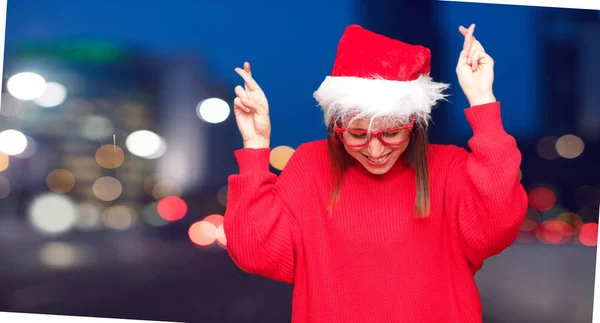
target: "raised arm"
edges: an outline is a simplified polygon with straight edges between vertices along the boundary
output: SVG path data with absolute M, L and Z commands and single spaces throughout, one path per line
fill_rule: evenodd
M 283 199 L 275 193 L 275 186 L 280 191 L 294 190 L 294 177 L 300 167 L 297 162 L 296 152 L 287 165 L 280 178 L 269 171 L 270 154 L 269 143 L 271 129 L 268 110 L 268 102 L 263 92 L 250 74 L 250 67 L 247 62 L 243 69 L 235 69 L 245 81 L 245 88 L 238 86 L 235 90 L 237 96 L 234 102 L 234 110 L 238 127 L 244 141 L 244 148 L 235 152 L 239 168 L 239 174 L 229 176 L 227 204 L 224 220 L 224 229 L 228 245 L 228 251 L 232 259 L 241 270 L 273 279 L 289 283 L 293 282 L 295 263 L 295 255 L 300 241 L 293 212 L 288 207 Z
M 468 29 L 461 26 L 459 30 L 465 37 L 465 44 L 458 60 L 457 73 L 460 84 L 471 106 L 464 112 L 473 130 L 473 137 L 469 140 L 470 153 L 463 149 L 456 151 L 450 164 L 446 189 L 446 209 L 456 219 L 460 241 L 467 259 L 474 272 L 480 269 L 484 260 L 501 252 L 514 242 L 526 214 L 528 202 L 526 192 L 520 182 L 518 174 L 522 158 L 514 138 L 505 131 L 501 120 L 500 103 L 496 101 L 492 91 L 494 62 L 473 35 L 474 24 Z
M 249 273 L 258 274 L 268 278 L 289 283 L 293 283 L 296 253 L 301 246 L 300 242 L 299 231 L 296 225 L 295 215 L 284 200 L 278 193 L 282 190 L 293 190 L 302 185 L 302 181 L 296 181 L 292 178 L 301 168 L 297 161 L 301 152 L 297 151 L 287 165 L 280 178 L 269 171 L 269 148 L 257 149 L 244 148 L 235 152 L 241 173 L 229 177 L 227 205 L 224 221 L 224 228 L 227 239 L 229 253 L 233 260 L 239 268 Z
M 500 103 L 495 102 L 469 108 L 465 112 L 474 134 L 469 141 L 470 153 L 463 149 L 458 149 L 450 163 L 446 188 L 446 209 L 457 222 L 459 237 L 465 255 L 474 271 L 480 269 L 484 260 L 501 252 L 515 241 L 527 211 L 527 195 L 519 179 L 519 172 L 521 157 L 515 139 L 504 131 L 500 115 Z

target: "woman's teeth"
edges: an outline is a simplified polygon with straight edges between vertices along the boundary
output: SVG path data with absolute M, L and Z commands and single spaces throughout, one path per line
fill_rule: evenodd
M 375 163 L 380 163 L 386 160 L 386 159 L 389 154 L 387 154 L 381 157 L 376 159 L 372 158 L 369 156 L 366 157 L 371 161 Z

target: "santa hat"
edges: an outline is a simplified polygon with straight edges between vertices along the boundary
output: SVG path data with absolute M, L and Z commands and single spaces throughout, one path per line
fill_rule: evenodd
M 419 45 L 411 45 L 398 40 L 392 39 L 365 29 L 357 25 L 350 25 L 346 29 L 338 45 L 336 57 L 331 75 L 326 77 L 314 95 L 324 112 L 326 125 L 330 125 L 332 121 L 349 117 L 358 119 L 368 117 L 372 121 L 376 118 L 408 124 L 413 116 L 416 123 L 427 124 L 429 120 L 431 109 L 446 96 L 443 92 L 448 88 L 447 84 L 434 82 L 429 75 L 431 54 L 429 49 Z

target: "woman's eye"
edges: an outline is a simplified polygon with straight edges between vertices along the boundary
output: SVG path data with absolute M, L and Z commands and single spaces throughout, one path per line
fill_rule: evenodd
M 386 137 L 393 137 L 398 135 L 399 133 L 399 131 L 395 131 L 393 132 L 387 132 L 383 133 L 383 136 Z
M 356 133 L 350 133 L 352 137 L 359 139 L 363 139 L 366 138 L 367 135 L 366 134 Z

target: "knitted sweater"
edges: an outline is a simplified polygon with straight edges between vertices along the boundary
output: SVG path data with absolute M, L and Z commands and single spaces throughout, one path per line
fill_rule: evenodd
M 465 113 L 474 133 L 468 144 L 471 151 L 451 145 L 428 144 L 430 177 L 431 212 L 428 218 L 419 218 L 412 214 L 416 193 L 415 172 L 400 159 L 385 175 L 372 175 L 357 162 L 347 169 L 338 201 L 331 218 L 326 211 L 332 190 L 329 158 L 325 139 L 300 145 L 278 177 L 269 171 L 269 149 L 240 149 L 235 152 L 240 172 L 229 177 L 228 207 L 223 221 L 230 256 L 237 266 L 247 272 L 294 285 L 291 322 L 296 323 L 322 322 L 331 323 L 341 322 L 482 323 L 482 307 L 474 276 L 487 258 L 498 254 L 514 242 L 526 215 L 527 195 L 519 180 L 521 156 L 514 138 L 505 132 L 501 121 L 500 102 L 466 108 Z

